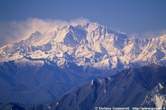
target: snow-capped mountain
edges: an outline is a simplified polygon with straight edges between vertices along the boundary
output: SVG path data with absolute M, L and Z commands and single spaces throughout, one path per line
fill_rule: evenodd
M 140 38 L 128 37 L 128 35 L 120 32 L 116 32 L 111 30 L 104 26 L 97 23 L 91 22 L 87 20 L 82 20 L 78 21 L 74 21 L 66 23 L 60 24 L 62 23 L 53 24 L 56 25 L 52 27 L 52 29 L 43 32 L 43 30 L 36 30 L 32 32 L 30 36 L 25 39 L 12 44 L 7 44 L 0 48 L 0 62 L 15 60 L 22 60 L 27 59 L 32 60 L 43 60 L 43 59 L 55 62 L 57 64 L 62 67 L 69 62 L 73 62 L 78 65 L 86 67 L 91 67 L 101 69 L 116 69 L 114 68 L 122 69 L 130 66 L 134 64 L 143 65 L 152 63 L 159 64 L 165 64 L 166 58 L 166 35 L 161 36 L 153 38 Z
M 45 22 L 38 22 L 35 20 L 32 24 L 28 30 L 28 36 L 23 36 L 23 39 L 14 43 L 10 43 L 0 47 L 0 89 L 1 87 L 0 96 L 0 103 L 7 103 L 14 102 L 12 103 L 35 104 L 43 104 L 58 100 L 62 96 L 66 93 L 79 86 L 84 84 L 89 81 L 99 76 L 102 77 L 111 76 L 122 70 L 126 68 L 131 68 L 137 66 L 137 67 L 151 64 L 166 65 L 166 35 L 159 36 L 154 38 L 137 38 L 126 35 L 128 34 L 113 31 L 104 26 L 97 23 L 91 22 L 87 20 L 79 20 L 68 22 L 57 22 L 53 23 Z M 42 24 L 41 27 L 37 25 Z

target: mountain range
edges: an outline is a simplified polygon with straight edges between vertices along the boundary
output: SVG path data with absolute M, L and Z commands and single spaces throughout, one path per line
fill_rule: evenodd
M 141 65 L 149 63 L 161 64 L 165 64 L 166 42 L 166 35 L 157 36 L 152 38 L 137 38 L 130 36 L 130 38 L 127 34 L 120 32 L 116 32 L 111 30 L 104 26 L 97 23 L 92 22 L 85 20 L 70 23 L 65 24 L 55 24 L 54 28 L 49 31 L 49 30 L 43 32 L 39 30 L 34 31 L 25 39 L 20 41 L 16 41 L 16 43 L 10 44 L 5 45 L 0 48 L 0 62 L 15 60 L 19 61 L 26 60 L 36 60 L 40 61 L 47 60 L 51 61 L 57 64 L 58 66 L 63 67 L 66 63 L 70 62 L 74 63 L 79 66 L 90 67 L 101 69 L 107 69 L 122 68 L 127 67 L 134 64 L 141 64 Z
M 151 104 L 146 98 L 154 99 L 154 95 L 153 91 L 157 91 L 155 88 L 165 84 L 163 81 L 166 62 L 166 35 L 162 35 L 154 37 L 144 38 L 133 37 L 121 32 L 117 32 L 97 23 L 86 20 L 82 20 L 78 21 L 74 21 L 65 23 L 56 23 L 51 25 L 51 27 L 42 27 L 45 29 L 38 29 L 34 30 L 27 36 L 23 36 L 24 39 L 18 40 L 13 43 L 9 43 L 0 47 L 0 103 L 16 103 L 28 105 L 41 104 L 48 104 L 58 101 L 58 104 L 54 104 L 50 106 L 57 110 L 67 110 L 70 106 L 72 110 L 83 110 L 92 109 L 96 106 L 100 105 L 105 106 L 107 105 L 112 106 L 118 105 L 127 106 L 140 106 L 141 104 L 151 106 L 157 104 L 152 100 Z M 139 94 L 141 94 L 137 102 L 132 102 Z M 126 97 L 130 97 L 129 102 L 125 102 Z M 77 98 L 79 103 L 71 102 L 76 100 Z M 117 97 L 116 96 L 110 92 L 116 93 Z M 113 81 L 109 80 L 115 77 Z M 150 81 L 158 81 L 153 83 Z M 106 92 L 107 96 L 103 96 Z M 114 102 L 109 100 L 114 99 Z M 86 94 L 84 97 L 81 95 Z M 158 65 L 156 66 L 150 66 L 152 65 Z M 133 87 L 137 87 L 134 90 Z

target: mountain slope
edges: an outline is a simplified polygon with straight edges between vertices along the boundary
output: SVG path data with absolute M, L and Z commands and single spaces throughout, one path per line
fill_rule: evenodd
M 47 61 L 44 60 L 43 62 L 39 61 L 30 61 L 32 62 L 26 61 L 22 62 L 16 61 L 12 61 L 8 62 L 0 63 L 0 89 L 1 87 L 0 96 L 0 102 L 2 103 L 6 103 L 10 102 L 26 104 L 41 104 L 50 102 L 54 100 L 56 100 L 63 95 L 72 88 L 76 87 L 83 84 L 87 81 L 91 80 L 97 76 L 102 76 L 102 75 L 101 71 L 94 69 L 85 70 L 84 68 L 80 66 L 80 67 L 74 64 L 70 63 L 69 66 L 61 68 L 56 65 L 55 63 Z M 33 96 L 33 101 L 32 99 Z
M 97 78 L 89 83 L 65 95 L 57 102 L 52 104 L 52 110 L 70 110 L 68 109 L 77 110 L 94 110 L 96 106 L 97 107 L 157 107 L 159 108 L 166 107 L 166 96 L 165 98 L 166 90 L 166 76 L 165 71 L 166 73 L 166 68 L 155 65 L 150 65 L 152 66 L 148 66 L 139 68 L 125 70 L 114 76 L 105 78 Z

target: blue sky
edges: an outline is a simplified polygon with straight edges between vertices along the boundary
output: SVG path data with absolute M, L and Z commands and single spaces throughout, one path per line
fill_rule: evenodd
M 115 30 L 117 30 L 129 33 L 137 33 L 165 30 L 166 28 L 166 0 L 0 0 L 0 22 L 13 21 L 20 21 L 35 17 L 36 18 L 46 19 L 50 19 L 69 20 L 79 18 L 81 17 L 89 19 L 92 21 L 96 21 L 102 24 L 109 26 Z

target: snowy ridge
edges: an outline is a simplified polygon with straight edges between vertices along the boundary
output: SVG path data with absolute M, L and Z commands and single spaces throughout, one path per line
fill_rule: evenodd
M 73 62 L 78 65 L 85 66 L 90 66 L 95 68 L 104 69 L 125 68 L 131 65 L 135 64 L 144 65 L 152 63 L 159 64 L 166 64 L 166 34 L 155 38 L 144 39 L 132 38 L 127 35 L 123 33 L 113 31 L 97 23 L 94 23 L 87 20 L 76 20 L 74 21 L 61 23 L 57 23 L 50 25 L 46 25 L 47 30 L 42 28 L 37 30 L 33 31 L 30 36 L 25 39 L 12 44 L 7 44 L 0 48 L 0 62 L 15 60 L 23 60 L 28 58 L 29 60 L 33 59 L 39 60 L 46 59 L 54 62 L 61 66 L 65 65 L 69 62 Z M 49 24 L 49 22 L 45 22 L 45 24 Z M 33 25 L 38 25 L 37 23 Z

